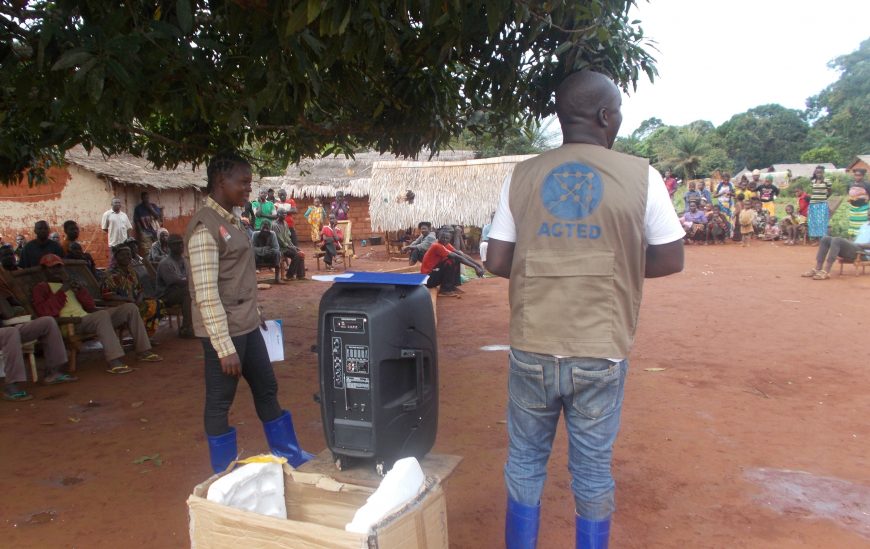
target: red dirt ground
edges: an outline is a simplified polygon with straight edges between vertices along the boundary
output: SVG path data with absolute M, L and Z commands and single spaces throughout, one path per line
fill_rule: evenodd
M 797 276 L 809 267 L 816 249 L 759 244 L 746 249 L 735 246 L 688 247 L 685 273 L 647 282 L 614 462 L 618 509 L 613 522 L 612 547 L 659 547 L 842 548 L 870 546 L 870 412 L 868 354 L 870 277 L 836 276 L 822 283 Z M 37 399 L 19 404 L 0 402 L 0 491 L 0 547 L 184 547 L 189 544 L 185 501 L 193 486 L 210 475 L 202 426 L 202 352 L 199 343 L 175 339 L 167 329 L 157 350 L 167 359 L 161 364 L 140 364 L 132 376 L 105 375 L 99 353 L 84 357 L 77 384 L 55 387 L 30 386 Z M 484 279 L 467 284 L 464 298 L 439 300 L 441 411 L 436 452 L 465 456 L 446 486 L 452 548 L 501 547 L 505 501 L 502 472 L 505 455 L 506 352 L 481 352 L 480 346 L 507 343 L 506 280 Z M 316 359 L 309 349 L 315 341 L 318 300 L 327 283 L 295 282 L 260 292 L 268 316 L 284 318 L 287 361 L 276 365 L 282 403 L 292 411 L 304 448 L 319 452 L 324 446 L 319 409 L 310 396 L 318 390 Z M 543 503 L 540 548 L 573 546 L 573 515 L 566 462 L 566 438 L 560 429 L 551 460 Z M 231 416 L 244 455 L 266 451 L 266 443 L 243 382 Z M 389 265 L 362 258 L 353 267 L 379 269 Z M 140 456 L 159 454 L 162 463 L 134 463 Z

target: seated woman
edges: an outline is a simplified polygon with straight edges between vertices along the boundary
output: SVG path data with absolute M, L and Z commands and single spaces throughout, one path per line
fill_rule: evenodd
M 114 265 L 107 270 L 101 285 L 102 297 L 107 302 L 133 303 L 137 306 L 149 337 L 156 333 L 160 319 L 163 315 L 164 306 L 161 300 L 146 297 L 138 276 L 132 266 L 132 253 L 130 247 L 125 245 L 119 245 L 113 248 Z
M 161 228 L 158 232 L 156 241 L 152 243 L 151 247 L 148 254 L 148 259 L 155 267 L 165 257 L 169 255 L 169 248 L 168 244 L 169 232 L 166 228 Z
M 785 245 L 795 245 L 806 233 L 807 225 L 806 218 L 797 214 L 793 205 L 789 204 L 786 207 L 786 214 L 780 224 L 780 232 L 785 238 Z
M 707 219 L 703 211 L 699 210 L 695 202 L 689 202 L 688 207 L 681 221 L 686 232 L 685 243 L 690 244 L 695 241 L 706 238 L 706 227 Z
M 724 245 L 726 237 L 730 234 L 731 225 L 728 218 L 722 210 L 721 206 L 717 205 L 710 208 L 705 214 L 708 220 L 706 226 L 706 234 L 705 245 L 711 242 L 715 244 L 717 240 Z
M 337 251 L 342 249 L 343 236 L 342 232 L 337 225 L 337 217 L 333 214 L 329 214 L 329 225 L 323 227 L 321 231 L 320 249 L 325 252 L 324 260 L 327 267 L 327 271 L 334 271 L 333 260 L 337 254 Z
M 252 242 L 256 268 L 267 267 L 275 270 L 275 284 L 279 283 L 281 258 L 280 249 L 277 237 L 271 229 L 271 223 L 264 222 L 259 231 L 254 232 Z

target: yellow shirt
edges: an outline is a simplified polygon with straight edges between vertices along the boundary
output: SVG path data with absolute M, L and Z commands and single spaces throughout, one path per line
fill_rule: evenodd
M 85 317 L 88 313 L 83 308 L 72 290 L 65 291 L 67 299 L 58 316 L 61 317 Z M 48 284 L 52 291 L 56 293 L 62 286 L 62 283 L 50 282 Z

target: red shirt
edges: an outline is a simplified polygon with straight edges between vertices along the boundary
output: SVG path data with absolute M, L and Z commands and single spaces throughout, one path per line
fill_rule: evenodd
M 288 228 L 293 228 L 295 225 L 295 221 L 291 212 L 292 209 L 296 209 L 296 202 L 291 198 L 289 198 L 285 201 L 276 200 L 275 204 L 277 205 L 291 206 L 285 209 L 286 213 L 285 222 Z
M 325 245 L 327 243 L 332 240 L 337 248 L 341 248 L 343 239 L 343 235 L 341 230 L 337 227 L 333 230 L 332 226 L 327 225 L 322 228 L 321 233 L 321 243 Z
M 449 244 L 444 245 L 437 241 L 428 248 L 421 263 L 421 274 L 430 274 L 442 261 L 448 257 L 450 253 L 455 251 L 455 248 Z

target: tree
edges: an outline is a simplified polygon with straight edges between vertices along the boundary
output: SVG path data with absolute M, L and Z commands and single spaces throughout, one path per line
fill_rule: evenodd
M 814 96 L 807 100 L 808 116 L 815 121 L 812 134 L 814 146 L 830 145 L 835 149 L 841 159 L 848 161 L 856 155 L 870 153 L 870 38 L 863 41 L 855 52 L 837 58 L 828 65 L 842 71 L 839 79 Z
M 704 157 L 709 148 L 705 142 L 702 136 L 697 130 L 691 129 L 683 129 L 678 134 L 675 140 L 670 144 L 669 157 L 665 160 L 670 166 L 671 170 L 682 175 L 685 180 L 695 179 Z
M 824 163 L 831 163 L 835 165 L 839 164 L 841 161 L 841 157 L 835 148 L 829 145 L 824 145 L 805 151 L 800 157 L 801 163 L 815 164 Z
M 517 120 L 514 127 L 508 128 L 499 135 L 488 133 L 477 135 L 469 131 L 464 131 L 458 140 L 454 142 L 455 148 L 464 148 L 474 150 L 478 158 L 489 158 L 499 156 L 533 154 L 541 152 L 552 147 L 553 143 L 553 137 L 550 132 L 550 128 L 556 117 L 552 117 L 543 122 L 536 119 L 527 121 Z
M 64 150 L 78 143 L 111 154 L 126 152 L 143 155 L 158 166 L 174 166 L 183 161 L 201 163 L 218 150 L 259 143 L 263 153 L 286 162 L 306 157 L 350 152 L 364 147 L 402 155 L 415 155 L 424 147 L 437 152 L 464 130 L 499 135 L 520 119 L 541 118 L 554 112 L 552 91 L 565 74 L 589 67 L 610 73 L 624 90 L 635 85 L 642 72 L 652 79 L 656 72 L 641 28 L 626 15 L 634 0 L 608 0 L 535 2 L 530 0 L 471 2 L 313 0 L 128 0 L 122 3 L 106 0 L 18 0 L 0 3 L 0 178 L 8 183 L 29 168 L 34 175 L 49 162 L 61 160 Z
M 776 163 L 797 162 L 804 149 L 809 128 L 800 111 L 786 108 L 776 104 L 770 104 L 753 108 L 744 113 L 735 115 L 716 129 L 724 141 L 727 153 L 736 165 L 754 167 L 766 167 Z

